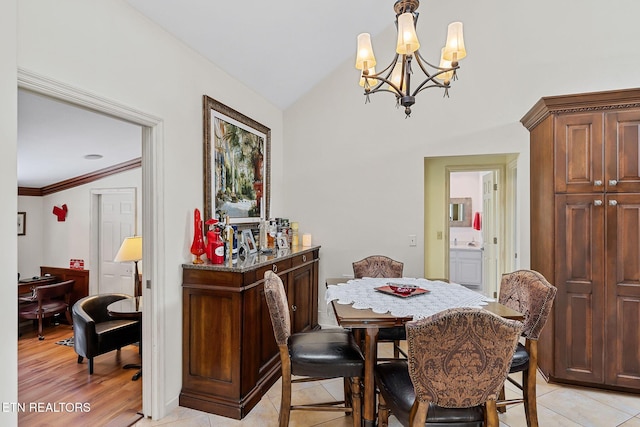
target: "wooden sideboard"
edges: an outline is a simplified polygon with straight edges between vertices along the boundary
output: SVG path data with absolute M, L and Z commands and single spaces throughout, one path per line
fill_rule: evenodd
M 182 388 L 179 399 L 179 405 L 236 419 L 242 419 L 260 400 L 266 392 L 280 376 L 280 360 L 264 295 L 264 273 L 268 270 L 276 272 L 282 279 L 288 294 L 293 333 L 317 328 L 319 246 L 295 248 L 271 255 L 261 255 L 232 266 L 183 264 L 183 345 Z

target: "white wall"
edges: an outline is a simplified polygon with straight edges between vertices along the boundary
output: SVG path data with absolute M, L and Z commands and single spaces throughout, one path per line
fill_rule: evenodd
M 100 189 L 135 188 L 137 200 L 137 230 L 141 231 L 142 223 L 142 178 L 141 169 L 138 168 L 107 177 L 100 180 L 42 197 L 22 196 L 18 197 L 18 211 L 27 211 L 27 234 L 18 238 L 18 270 L 23 278 L 39 275 L 41 266 L 47 266 L 68 268 L 70 259 L 82 259 L 86 270 L 95 270 L 96 266 L 91 265 L 90 228 L 92 190 Z M 54 206 L 61 206 L 65 203 L 69 210 L 65 221 L 59 223 L 52 211 Z
M 2 382 L 0 389 L 0 400 L 3 404 L 3 409 L 0 413 L 0 425 L 7 426 L 17 425 L 17 412 L 4 410 L 4 403 L 17 403 L 17 342 L 16 338 L 17 324 L 17 287 L 13 285 L 17 275 L 17 233 L 16 224 L 17 200 L 16 193 L 17 171 L 16 153 L 17 129 L 17 50 L 17 0 L 5 0 L 0 3 L 0 50 L 2 57 L 0 64 L 0 154 L 0 197 L 3 202 L 3 209 L 0 209 L 0 241 L 3 247 L 0 263 L 0 282 L 8 286 L 0 286 L 0 309 L 2 325 L 0 338 L 3 344 L 0 353 L 0 362 Z
M 40 275 L 40 266 L 43 265 L 43 243 L 45 238 L 44 233 L 45 228 L 43 218 L 43 197 L 29 196 L 18 196 L 18 211 L 26 213 L 26 220 L 25 235 L 18 237 L 18 270 L 21 278 L 27 278 Z M 62 265 L 57 267 L 63 267 Z
M 529 241 L 529 135 L 519 120 L 541 96 L 637 87 L 640 64 L 640 27 L 636 24 L 640 3 L 630 0 L 606 3 L 595 0 L 517 2 L 491 1 L 455 3 L 433 2 L 423 5 L 417 30 L 423 55 L 435 62 L 444 41 L 447 23 L 457 20 L 465 22 L 465 39 L 468 55 L 461 63 L 458 81 L 454 82 L 449 99 L 443 99 L 441 92 L 429 89 L 418 95 L 411 119 L 405 119 L 402 110 L 396 110 L 394 97 L 389 92 L 372 95 L 370 104 L 365 105 L 353 59 L 349 58 L 344 64 L 285 112 L 285 177 L 285 211 L 313 234 L 315 241 L 321 245 L 320 280 L 352 273 L 351 262 L 371 254 L 384 254 L 404 262 L 406 276 L 421 276 L 424 271 L 424 243 L 419 238 L 417 247 L 408 247 L 408 234 L 424 235 L 424 213 L 423 158 L 428 157 L 504 153 L 518 154 L 518 181 L 522 267 L 528 267 Z M 391 60 L 396 31 L 391 24 L 386 32 L 372 41 L 381 70 Z M 322 303 L 319 309 L 320 322 L 333 322 Z M 324 289 L 320 286 L 321 303 Z
M 176 405 L 181 386 L 181 345 L 182 314 L 181 309 L 181 264 L 190 260 L 189 248 L 191 241 L 193 208 L 203 209 L 202 167 L 202 95 L 207 94 L 271 128 L 272 134 L 272 211 L 274 215 L 282 215 L 282 143 L 283 133 L 282 112 L 157 27 L 121 0 L 90 2 L 79 0 L 64 0 L 53 2 L 41 0 L 21 0 L 18 5 L 18 66 L 25 69 L 163 119 L 164 164 L 158 166 L 164 170 L 163 216 L 164 228 L 160 230 L 166 246 L 162 249 L 166 263 L 161 269 L 166 285 L 160 311 L 166 315 L 164 336 L 158 351 L 162 352 L 168 370 L 164 378 L 165 407 L 169 409 Z M 13 196 L 15 200 L 15 179 L 10 175 Z M 15 74 L 10 84 L 16 86 Z

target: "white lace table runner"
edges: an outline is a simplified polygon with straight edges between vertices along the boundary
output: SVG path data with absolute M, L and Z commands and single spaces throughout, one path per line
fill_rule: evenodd
M 389 313 L 397 317 L 408 317 L 413 316 L 414 320 L 430 316 L 446 309 L 460 307 L 480 307 L 494 300 L 458 284 L 415 278 L 364 278 L 362 279 L 354 279 L 335 285 L 329 285 L 325 295 L 327 304 L 334 300 L 341 304 L 353 304 L 353 308 L 362 309 L 370 308 L 376 313 Z M 418 286 L 431 292 L 404 298 L 376 291 L 375 288 L 387 285 L 389 282 L 413 285 Z

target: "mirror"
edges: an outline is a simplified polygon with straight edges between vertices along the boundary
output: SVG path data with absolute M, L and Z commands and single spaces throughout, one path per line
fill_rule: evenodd
M 450 227 L 471 227 L 472 205 L 472 198 L 451 198 L 449 207 Z
M 459 204 L 450 203 L 450 220 L 455 222 L 458 221 L 462 221 L 464 217 L 464 204 L 461 203 Z

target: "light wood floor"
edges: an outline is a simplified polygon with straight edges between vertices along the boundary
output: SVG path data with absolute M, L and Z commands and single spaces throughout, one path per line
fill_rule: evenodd
M 57 341 L 69 338 L 73 335 L 72 327 L 66 324 L 47 326 L 44 331 L 45 339 L 40 341 L 31 324 L 20 323 L 22 335 L 18 339 L 18 402 L 24 405 L 24 411 L 19 410 L 18 417 L 19 426 L 29 427 L 36 426 L 94 426 L 125 427 L 131 425 L 143 417 L 137 413 L 142 407 L 142 380 L 131 381 L 135 370 L 126 370 L 121 367 L 128 363 L 140 363 L 140 357 L 137 346 L 126 346 L 120 352 L 114 351 L 94 358 L 94 374 L 89 376 L 86 358 L 81 365 L 77 363 L 77 355 L 72 347 L 54 344 Z M 79 411 L 74 409 L 80 407 Z

